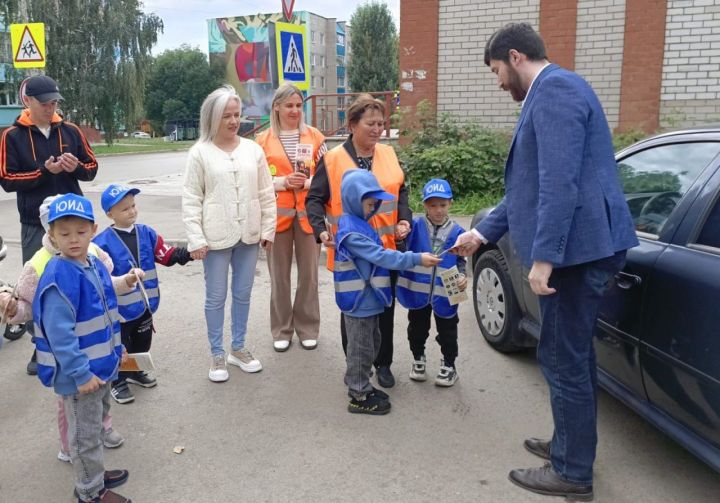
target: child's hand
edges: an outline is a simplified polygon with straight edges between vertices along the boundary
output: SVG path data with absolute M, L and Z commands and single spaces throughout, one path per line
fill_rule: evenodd
M 121 357 L 121 364 L 123 364 L 127 362 L 129 358 L 128 354 L 127 349 L 123 346 Z
M 464 274 L 460 274 L 459 279 L 458 277 L 457 285 L 460 291 L 465 291 L 467 286 L 467 278 Z
M 425 267 L 432 267 L 439 264 L 442 260 L 442 259 L 433 254 L 429 253 L 422 253 L 421 258 L 421 265 Z
M 411 228 L 410 223 L 405 220 L 400 220 L 395 226 L 395 237 L 397 240 L 401 240 L 405 239 L 410 232 Z
M 333 238 L 331 234 L 327 231 L 324 231 L 320 233 L 319 237 L 323 245 L 328 248 L 333 248 L 335 247 L 335 243 Z
M 99 389 L 103 385 L 107 383 L 96 376 L 94 374 L 89 381 L 82 385 L 77 387 L 80 394 L 88 394 L 93 392 Z
M 18 300 L 8 293 L 6 294 L 0 295 L 0 311 L 2 311 L 7 319 L 13 318 L 17 314 Z
M 125 274 L 125 281 L 128 287 L 134 287 L 139 279 L 143 279 L 145 275 L 144 270 L 137 268 L 133 268 L 129 272 Z

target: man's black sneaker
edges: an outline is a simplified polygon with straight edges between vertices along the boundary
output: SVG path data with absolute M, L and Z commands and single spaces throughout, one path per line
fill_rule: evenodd
M 130 390 L 127 382 L 124 381 L 112 387 L 111 395 L 116 402 L 122 404 L 133 402 L 135 398 L 133 394 Z
M 126 382 L 134 384 L 147 388 L 151 388 L 157 385 L 156 379 L 148 374 L 144 371 L 140 371 L 134 373 L 126 378 Z
M 377 368 L 377 381 L 379 385 L 385 388 L 392 388 L 395 384 L 395 379 L 391 371 L 389 366 L 381 366 Z
M 389 399 L 389 395 L 381 390 L 378 389 L 374 387 L 372 387 L 372 391 L 369 392 L 368 395 L 372 395 L 376 396 L 381 399 L 387 400 Z M 349 398 L 353 398 L 349 390 L 348 391 L 348 396 Z
M 354 398 L 351 399 L 348 405 L 348 411 L 352 413 L 357 413 L 375 415 L 383 415 L 389 413 L 391 408 L 391 404 L 387 399 L 383 399 L 376 395 L 369 392 L 364 400 L 358 400 Z

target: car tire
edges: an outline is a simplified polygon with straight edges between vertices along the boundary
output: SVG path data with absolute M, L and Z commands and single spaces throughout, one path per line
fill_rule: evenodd
M 26 324 L 6 324 L 4 332 L 4 337 L 10 341 L 14 341 L 20 339 L 24 335 L 27 330 Z
M 486 341 L 497 351 L 505 353 L 517 352 L 526 349 L 515 342 L 519 339 L 519 329 L 520 313 L 505 258 L 499 250 L 494 249 L 485 252 L 476 260 L 473 272 L 473 301 L 476 319 L 481 332 Z

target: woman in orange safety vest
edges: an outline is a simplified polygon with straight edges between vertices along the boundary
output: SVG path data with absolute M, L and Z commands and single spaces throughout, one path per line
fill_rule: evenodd
M 305 208 L 305 198 L 319 160 L 327 150 L 322 133 L 303 122 L 303 95 L 297 87 L 291 84 L 284 84 L 276 91 L 271 105 L 270 128 L 257 135 L 256 141 L 263 148 L 272 177 L 277 198 L 277 224 L 274 244 L 267 256 L 271 280 L 271 296 L 270 319 L 274 350 L 281 352 L 289 348 L 293 334 L 297 334 L 303 348 L 314 349 L 317 345 L 320 323 L 318 291 L 318 270 L 319 246 L 314 239 Z M 291 300 L 291 273 L 294 247 L 297 266 L 297 283 L 294 301 Z
M 407 190 L 404 183 L 404 175 L 392 146 L 378 143 L 385 128 L 385 103 L 366 94 L 357 97 L 347 110 L 348 129 L 351 134 L 347 141 L 327 152 L 318 166 L 307 197 L 307 210 L 316 240 L 325 244 L 328 249 L 327 266 L 331 271 L 334 263 L 333 236 L 336 232 L 338 219 L 342 214 L 340 187 L 342 176 L 348 169 L 366 169 L 374 174 L 383 190 L 395 196 L 395 201 L 383 201 L 378 213 L 368 221 L 377 232 L 386 248 L 396 250 L 396 242 L 404 239 L 409 232 L 413 214 L 409 207 Z M 390 369 L 393 351 L 394 302 L 380 316 L 381 344 L 374 363 L 377 368 L 378 383 L 384 387 L 393 387 L 395 380 Z M 341 316 L 341 331 L 344 350 L 348 344 L 344 326 L 344 317 Z M 393 289 L 397 276 L 397 272 L 391 271 Z

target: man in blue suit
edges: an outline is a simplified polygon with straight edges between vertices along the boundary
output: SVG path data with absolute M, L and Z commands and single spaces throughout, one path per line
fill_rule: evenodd
M 624 264 L 626 250 L 638 244 L 632 220 L 620 185 L 609 126 L 599 100 L 588 83 L 579 76 L 548 62 L 543 41 L 528 23 L 508 24 L 491 36 L 485 47 L 485 62 L 496 76 L 500 87 L 522 105 L 505 168 L 505 196 L 495 209 L 474 229 L 458 237 L 459 254 L 471 255 L 485 242 L 497 242 L 507 231 L 514 249 L 530 271 L 528 278 L 533 292 L 539 296 L 542 324 L 538 351 L 538 361 L 549 386 L 554 425 L 552 440 L 528 439 L 524 445 L 531 452 L 550 461 L 545 467 L 512 470 L 509 475 L 511 481 L 529 491 L 587 501 L 593 500 L 592 471 L 597 442 L 596 413 L 596 366 L 592 338 L 599 307 L 605 288 Z

